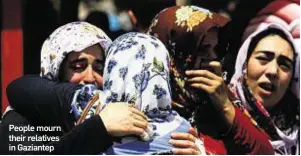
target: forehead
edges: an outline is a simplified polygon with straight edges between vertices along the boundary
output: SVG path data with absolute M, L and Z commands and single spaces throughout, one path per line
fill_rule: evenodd
M 96 59 L 104 59 L 104 51 L 102 47 L 100 45 L 96 44 L 96 45 L 91 46 L 81 51 L 77 52 L 73 52 L 68 55 L 68 60 L 72 61 L 73 60 L 80 58 L 92 57 Z
M 294 55 L 293 50 L 291 46 L 288 41 L 287 41 L 278 35 L 271 35 L 263 38 L 259 41 L 255 49 L 255 51 L 269 51 L 275 53 L 275 55 L 283 55 L 288 57 L 293 60 Z

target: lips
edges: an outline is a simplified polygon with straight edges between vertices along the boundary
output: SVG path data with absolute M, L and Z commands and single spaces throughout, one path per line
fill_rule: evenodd
M 275 85 L 271 83 L 267 83 L 263 82 L 265 83 L 259 83 L 259 86 L 264 90 L 268 92 L 272 92 L 271 93 L 276 91 L 276 89 L 277 89 Z

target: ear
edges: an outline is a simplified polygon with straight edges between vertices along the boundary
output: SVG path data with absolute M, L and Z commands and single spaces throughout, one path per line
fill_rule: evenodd
M 242 73 L 245 80 L 247 80 L 247 63 L 244 63 Z
M 131 10 L 129 10 L 128 13 L 130 17 L 132 23 L 135 28 L 137 27 L 137 23 L 138 23 L 137 19 L 133 11 Z

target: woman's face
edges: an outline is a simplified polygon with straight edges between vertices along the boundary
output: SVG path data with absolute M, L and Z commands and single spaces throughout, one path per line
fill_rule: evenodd
M 293 65 L 294 55 L 293 50 L 289 43 L 278 35 L 271 35 L 265 37 L 259 41 L 251 55 L 248 62 L 247 69 L 246 80 L 247 84 L 253 93 L 255 98 L 261 102 L 266 109 L 272 108 L 281 100 L 289 86 L 292 76 L 293 72 L 294 64 Z
M 215 50 L 216 45 L 217 47 L 218 41 L 218 33 L 217 29 L 212 29 L 212 30 L 207 32 L 207 35 L 206 35 L 198 49 L 198 54 L 196 57 L 196 59 L 194 65 L 194 69 L 202 69 L 202 64 L 204 63 L 208 63 L 213 60 L 217 58 L 217 56 Z
M 64 79 L 67 80 L 72 83 L 83 84 L 93 84 L 97 86 L 97 87 L 101 89 L 102 88 L 103 80 L 102 73 L 103 75 L 104 56 L 104 52 L 100 45 L 94 45 L 92 46 L 87 48 L 79 52 L 73 52 L 68 55 L 66 59 L 67 59 L 63 69 L 64 73 Z

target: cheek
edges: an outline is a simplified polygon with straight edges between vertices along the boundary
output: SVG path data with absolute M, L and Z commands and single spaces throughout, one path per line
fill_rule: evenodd
M 247 73 L 245 79 L 246 77 L 247 83 L 248 85 L 253 92 L 255 92 L 255 91 L 257 87 L 257 81 L 262 77 L 263 73 L 264 67 L 257 62 L 253 60 L 254 61 L 250 60 L 247 67 Z
M 250 61 L 248 64 L 247 69 L 247 78 L 250 79 L 256 80 L 260 78 L 262 74 L 261 75 L 263 67 L 259 64 L 254 61 Z
M 97 85 L 101 88 L 102 88 L 103 84 L 103 77 L 98 74 L 96 75 L 95 76 Z
M 68 78 L 69 82 L 77 84 L 79 84 L 83 81 L 84 77 L 83 74 L 78 73 L 74 73 L 70 75 L 68 75 Z
M 281 86 L 279 87 L 284 88 L 286 89 L 289 85 L 292 78 L 292 73 L 280 73 L 279 76 L 280 84 Z

